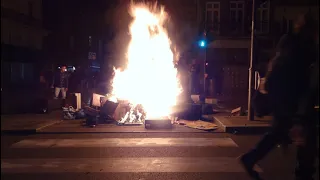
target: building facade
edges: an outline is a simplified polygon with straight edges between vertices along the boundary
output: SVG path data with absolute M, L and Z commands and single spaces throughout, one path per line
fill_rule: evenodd
M 36 77 L 36 68 L 35 64 L 42 61 L 43 40 L 47 33 L 47 32 L 42 26 L 42 0 L 27 0 L 23 1 L 17 0 L 3 0 L 1 3 L 1 47 L 2 51 L 1 56 L 1 64 L 2 72 L 1 70 L 2 85 L 16 83 L 30 83 L 34 81 Z
M 57 1 L 47 1 L 45 6 L 47 11 L 46 17 L 47 21 L 46 27 L 51 25 L 52 32 L 45 40 L 45 54 L 48 60 L 53 63 L 55 67 L 63 65 L 90 67 L 94 69 L 98 69 L 104 58 L 104 47 L 106 36 L 108 35 L 108 31 L 106 27 L 105 17 L 104 13 L 107 8 L 107 1 L 99 0 L 79 0 L 76 7 L 73 1 L 55 0 Z
M 232 94 L 242 92 L 243 96 L 247 94 L 248 80 L 248 71 L 250 56 L 251 27 L 252 13 L 252 0 L 198 0 L 198 23 L 201 30 L 214 36 L 214 40 L 208 44 L 206 57 L 208 65 L 207 69 L 217 81 L 223 81 L 216 85 L 222 87 L 222 91 L 227 94 Z M 266 64 L 273 55 L 276 44 L 282 35 L 289 32 L 292 28 L 293 22 L 299 14 L 309 12 L 313 14 L 314 18 L 318 21 L 319 11 L 319 7 L 318 2 L 314 0 L 304 1 L 284 1 L 286 0 L 272 1 L 268 0 L 262 2 L 256 1 L 257 4 L 255 26 L 255 51 L 254 62 L 256 70 L 260 69 L 264 70 Z

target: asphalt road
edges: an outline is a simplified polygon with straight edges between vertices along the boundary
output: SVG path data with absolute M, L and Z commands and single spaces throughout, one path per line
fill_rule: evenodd
M 81 180 L 109 180 L 201 180 L 244 180 L 249 179 L 236 158 L 250 148 L 259 140 L 260 136 L 247 136 L 233 135 L 222 133 L 106 133 L 104 134 L 43 134 L 24 136 L 1 136 L 1 178 L 5 180 L 32 180 L 68 180 L 72 179 Z M 265 179 L 276 180 L 288 180 L 293 179 L 295 148 L 291 146 L 284 156 L 281 148 L 276 148 L 266 159 L 259 163 L 257 168 Z

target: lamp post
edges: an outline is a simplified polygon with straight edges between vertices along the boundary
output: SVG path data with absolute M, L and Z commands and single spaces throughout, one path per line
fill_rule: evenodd
M 252 0 L 252 12 L 251 37 L 251 43 L 250 56 L 249 73 L 249 78 L 248 95 L 248 115 L 247 117 L 249 121 L 253 121 L 254 119 L 254 112 L 251 105 L 253 90 L 253 75 L 254 69 L 253 71 L 254 51 L 255 50 L 254 48 L 255 42 L 254 44 L 255 30 L 255 19 L 256 5 L 257 5 L 255 1 L 256 0 Z
M 206 76 L 205 78 L 206 70 L 206 55 L 207 57 L 206 53 L 207 49 L 206 45 L 207 47 L 207 42 L 205 38 L 199 41 L 199 43 L 200 48 L 204 49 L 203 50 L 204 55 L 203 60 L 204 58 L 203 62 L 204 60 L 203 65 L 203 88 L 204 96 L 206 96 Z

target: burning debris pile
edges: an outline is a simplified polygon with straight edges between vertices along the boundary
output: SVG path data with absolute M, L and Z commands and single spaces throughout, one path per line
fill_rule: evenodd
M 140 105 L 134 106 L 136 105 L 130 104 L 129 104 L 125 107 L 125 111 L 123 112 L 126 112 L 124 116 L 123 116 L 119 122 L 121 124 L 129 124 L 127 123 L 134 124 L 140 124 L 144 123 L 144 122 L 146 115 L 145 111 L 144 111 L 142 106 Z
M 144 4 L 132 5 L 130 9 L 130 14 L 134 18 L 129 28 L 130 30 L 131 40 L 128 46 L 127 57 L 127 67 L 122 70 L 116 68 L 112 85 L 112 93 L 116 98 L 129 102 L 127 103 L 119 103 L 118 109 L 122 109 L 115 119 L 120 120 L 121 123 L 126 123 L 143 122 L 146 118 L 157 119 L 168 116 L 172 113 L 172 107 L 176 105 L 177 97 L 182 91 L 177 75 L 177 70 L 174 66 L 174 55 L 171 48 L 171 42 L 168 36 L 165 26 L 168 16 L 163 7 L 150 7 Z M 134 88 L 138 83 L 143 85 L 143 88 Z

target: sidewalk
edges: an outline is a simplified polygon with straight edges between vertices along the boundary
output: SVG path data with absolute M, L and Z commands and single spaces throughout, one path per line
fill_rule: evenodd
M 266 132 L 271 129 L 272 118 L 271 116 L 267 116 L 263 118 L 254 117 L 254 121 L 251 121 L 247 120 L 247 116 L 222 116 L 216 115 L 218 116 L 212 116 L 212 119 L 213 117 L 215 123 L 219 126 L 223 132 L 238 134 L 242 134 L 247 133 L 245 134 L 252 133 L 262 133 Z
M 61 122 L 61 111 L 55 111 L 48 114 L 29 114 L 9 115 L 1 115 L 1 133 L 35 133 L 44 128 L 58 123 Z

